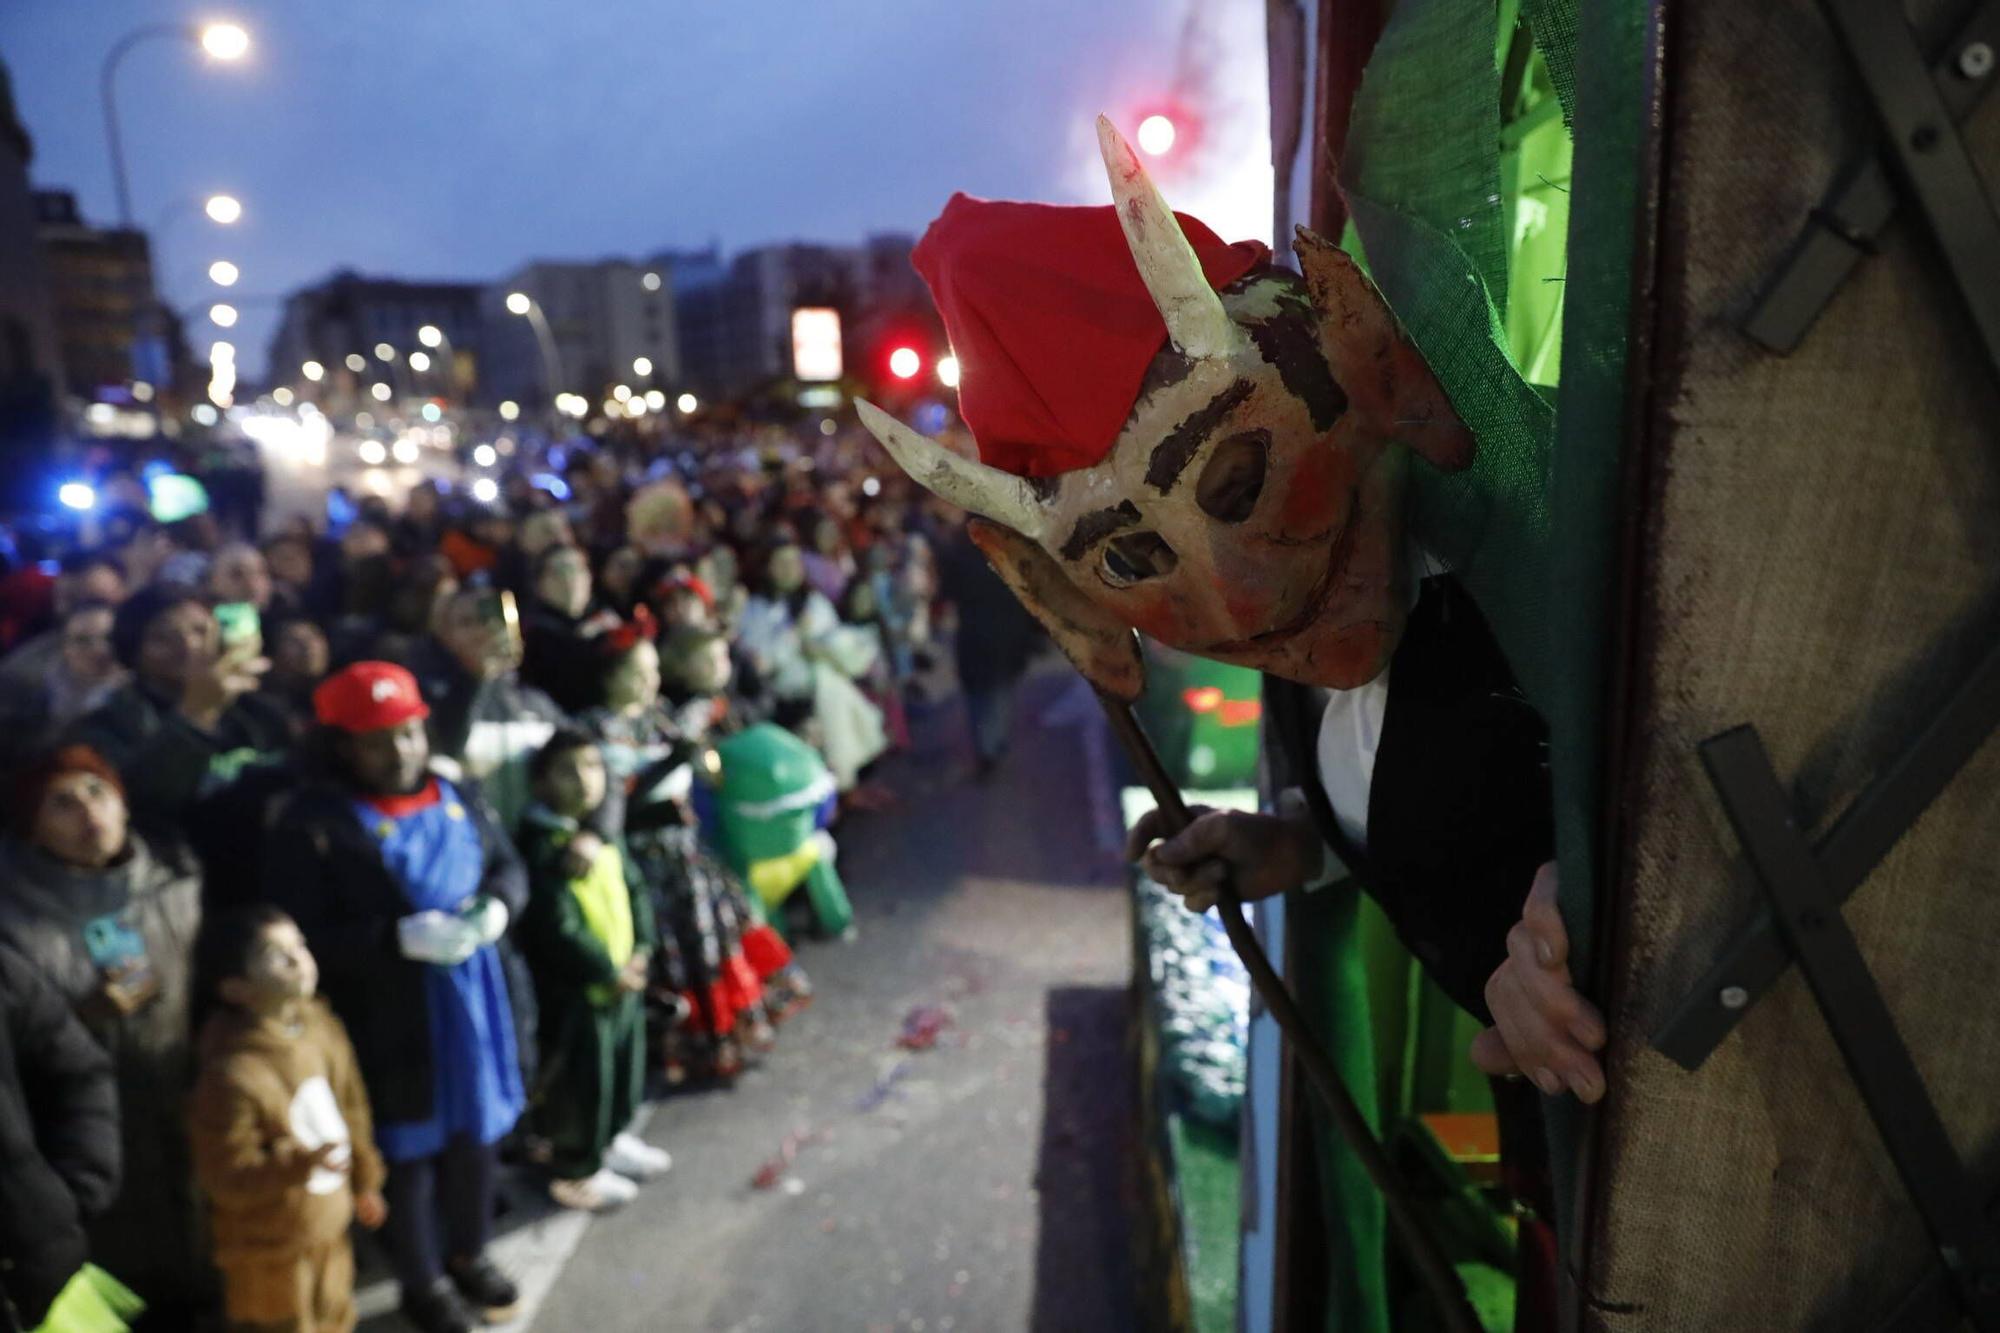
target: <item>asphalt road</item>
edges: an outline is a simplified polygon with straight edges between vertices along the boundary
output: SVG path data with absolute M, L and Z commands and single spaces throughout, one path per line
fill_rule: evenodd
M 900 809 L 843 823 L 840 863 L 858 914 L 859 939 L 803 947 L 818 1000 L 781 1031 L 777 1052 L 731 1090 L 676 1094 L 655 1106 L 645 1137 L 672 1150 L 676 1167 L 621 1213 L 592 1220 L 548 1215 L 519 1180 L 501 1256 L 527 1275 L 537 1333 L 674 1331 L 1115 1330 L 1134 1328 L 1134 1074 L 1126 1040 L 1130 946 L 1126 899 L 1106 822 L 1102 737 L 1089 732 L 1093 709 L 1071 673 L 1047 671 L 1025 685 L 1010 759 L 987 784 L 973 784 L 955 698 L 918 725 L 919 749 L 888 764 L 886 779 L 904 798 Z M 944 1006 L 951 1020 L 933 1049 L 911 1053 L 896 1045 L 907 1016 L 922 1006 Z M 775 1159 L 775 1185 L 757 1189 L 752 1180 Z

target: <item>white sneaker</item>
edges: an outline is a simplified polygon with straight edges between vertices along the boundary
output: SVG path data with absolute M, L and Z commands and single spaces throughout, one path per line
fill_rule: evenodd
M 588 1178 L 552 1180 L 549 1187 L 550 1197 L 562 1207 L 586 1212 L 604 1212 L 631 1202 L 637 1195 L 637 1185 L 606 1167 Z
M 628 1131 L 621 1133 L 614 1138 L 605 1156 L 605 1168 L 619 1176 L 635 1181 L 646 1181 L 664 1174 L 672 1167 L 672 1157 L 666 1150 L 654 1146 Z

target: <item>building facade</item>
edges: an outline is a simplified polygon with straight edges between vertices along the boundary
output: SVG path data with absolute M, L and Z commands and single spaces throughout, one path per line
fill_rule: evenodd
M 54 428 L 58 400 L 63 384 L 62 364 L 47 271 L 38 236 L 37 215 L 29 182 L 32 142 L 17 113 L 6 68 L 0 64 L 0 441 L 28 440 L 46 436 Z
M 928 294 L 908 262 L 914 239 L 902 234 L 875 235 L 857 247 L 789 242 L 746 250 L 725 264 L 716 250 L 662 254 L 656 261 L 674 273 L 680 310 L 682 355 L 690 386 L 703 398 L 736 399 L 791 380 L 792 372 L 791 315 L 799 307 L 828 307 L 841 313 L 847 371 L 852 377 L 868 357 L 870 332 L 895 319 L 926 318 L 930 309 Z
M 134 380 L 158 384 L 172 379 L 168 317 L 155 296 L 150 248 L 146 235 L 135 229 L 93 227 L 81 217 L 74 194 L 59 190 L 40 190 L 32 193 L 36 227 L 53 304 L 54 323 L 67 391 L 79 399 L 122 398 Z
M 480 398 L 489 403 L 510 399 L 526 406 L 544 406 L 560 393 L 578 393 L 594 405 L 618 384 L 639 392 L 654 388 L 677 391 L 683 379 L 674 275 L 664 266 L 621 260 L 586 262 L 539 261 L 522 267 L 484 290 L 481 309 L 491 350 L 492 372 L 483 378 Z M 528 315 L 509 310 L 509 296 L 524 294 L 534 303 Z
M 374 384 L 387 384 L 396 400 L 437 397 L 453 403 L 472 399 L 486 367 L 486 325 L 482 315 L 482 289 L 477 283 L 409 280 L 366 276 L 344 270 L 286 297 L 283 315 L 270 348 L 269 383 L 286 386 L 335 410 L 348 410 L 370 396 Z M 429 326 L 439 330 L 443 340 L 434 348 L 421 340 L 419 331 Z M 322 377 L 314 381 L 305 368 L 309 362 L 319 366 Z M 429 364 L 420 371 L 410 357 L 419 351 Z M 392 354 L 385 360 L 377 350 L 386 347 Z

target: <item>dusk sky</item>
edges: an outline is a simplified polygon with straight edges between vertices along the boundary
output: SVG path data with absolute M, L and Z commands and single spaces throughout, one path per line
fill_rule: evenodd
M 180 202 L 222 189 L 244 200 L 244 221 L 225 231 L 188 208 L 155 239 L 159 283 L 174 306 L 206 308 L 208 262 L 224 256 L 240 264 L 243 322 L 232 332 L 247 373 L 260 374 L 280 295 L 341 267 L 390 276 L 494 279 L 529 258 L 590 259 L 720 243 L 728 253 L 773 240 L 854 241 L 873 231 L 920 231 L 954 188 L 995 197 L 1104 202 L 1090 119 L 1103 109 L 1127 130 L 1160 99 L 1178 97 L 1205 118 L 1201 149 L 1161 179 L 1172 200 L 1234 236 L 1269 232 L 1261 0 L 706 0 L 220 0 L 214 7 L 148 0 L 0 0 L 0 50 L 35 147 L 35 184 L 75 189 L 89 220 L 116 220 L 98 91 L 99 64 L 120 35 L 144 24 L 231 17 L 252 31 L 249 60 L 215 65 L 189 42 L 149 41 L 124 60 L 117 85 L 136 221 L 150 230 Z M 198 347 L 219 334 L 198 318 L 189 331 Z

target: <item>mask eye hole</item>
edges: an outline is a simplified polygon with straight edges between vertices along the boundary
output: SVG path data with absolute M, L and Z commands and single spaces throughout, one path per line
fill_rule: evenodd
M 1214 448 L 1197 483 L 1195 500 L 1203 512 L 1221 522 L 1234 524 L 1246 520 L 1254 510 L 1266 477 L 1270 438 L 1268 431 L 1254 430 L 1228 437 Z
M 1112 587 L 1125 587 L 1172 572 L 1179 558 L 1172 548 L 1155 532 L 1143 531 L 1118 536 L 1105 544 L 1102 559 L 1102 576 Z

